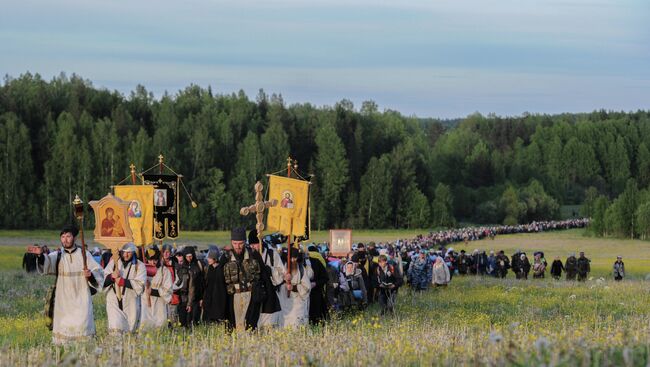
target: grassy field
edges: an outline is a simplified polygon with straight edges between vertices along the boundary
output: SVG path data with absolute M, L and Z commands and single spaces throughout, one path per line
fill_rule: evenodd
M 115 340 L 107 336 L 103 294 L 94 298 L 98 335 L 94 342 L 62 348 L 53 347 L 42 317 L 43 299 L 53 279 L 23 274 L 19 270 L 23 247 L 4 245 L 0 254 L 0 365 L 163 365 L 167 366 L 240 365 L 326 365 L 330 366 L 385 365 L 647 365 L 650 361 L 650 295 L 645 279 L 650 270 L 650 247 L 647 242 L 624 240 L 595 239 L 583 236 L 581 230 L 525 235 L 500 236 L 493 240 L 471 242 L 466 248 L 504 249 L 508 254 L 518 248 L 527 251 L 544 250 L 548 259 L 583 250 L 593 260 L 593 280 L 583 283 L 548 280 L 515 281 L 511 272 L 506 280 L 456 276 L 449 287 L 413 294 L 406 288 L 400 291 L 396 316 L 383 318 L 374 306 L 365 312 L 337 317 L 325 326 L 257 333 L 227 334 L 217 327 L 199 327 L 190 333 L 180 329 L 144 333 Z M 617 254 L 624 256 L 630 279 L 620 283 L 611 282 L 610 267 Z

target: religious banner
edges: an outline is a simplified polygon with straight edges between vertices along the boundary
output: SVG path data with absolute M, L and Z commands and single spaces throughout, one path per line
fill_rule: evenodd
M 330 253 L 335 256 L 345 256 L 351 251 L 352 247 L 352 231 L 349 229 L 341 229 L 337 230 L 330 230 L 329 233 Z
M 161 240 L 167 238 L 174 239 L 178 237 L 179 229 L 179 207 L 178 198 L 179 178 L 175 175 L 153 174 L 144 174 L 143 176 L 145 185 L 152 185 L 154 189 L 153 195 L 154 227 L 154 237 Z
M 286 236 L 290 234 L 297 237 L 308 237 L 309 182 L 291 178 L 269 175 L 269 200 L 277 200 L 278 205 L 274 207 L 270 207 L 267 219 L 267 231 L 272 232 L 279 232 Z
M 134 244 L 138 246 L 153 244 L 154 202 L 154 186 L 148 185 L 121 185 L 115 187 L 115 195 L 129 203 L 128 212 L 128 219 L 130 227 L 133 233 Z
M 98 201 L 90 201 L 89 204 L 92 208 L 95 214 L 95 220 L 94 241 L 100 243 L 113 250 L 114 255 L 123 244 L 133 241 L 132 232 L 128 220 L 128 209 L 129 203 L 111 194 L 109 194 Z

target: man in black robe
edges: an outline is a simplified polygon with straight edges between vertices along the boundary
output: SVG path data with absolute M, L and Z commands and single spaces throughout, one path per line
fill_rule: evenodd
M 226 311 L 228 322 L 228 327 L 242 330 L 255 329 L 259 320 L 261 308 L 267 297 L 260 273 L 264 270 L 264 263 L 259 253 L 245 246 L 246 242 L 246 232 L 244 228 L 234 228 L 231 233 L 231 249 L 222 256 L 218 272 L 223 275 L 225 290 L 224 296 L 227 301 Z
M 327 319 L 327 314 L 328 310 L 325 290 L 329 277 L 327 272 L 325 259 L 322 256 L 318 251 L 315 245 L 308 246 L 308 251 L 310 262 L 314 275 L 312 281 L 312 288 L 310 294 L 309 317 L 310 324 L 317 324 Z
M 260 252 L 260 243 L 256 230 L 249 231 L 248 241 L 249 245 L 253 250 L 261 255 L 264 264 L 261 274 L 261 285 L 263 287 L 266 298 L 263 303 L 258 323 L 258 327 L 274 327 L 279 325 L 281 307 L 276 290 L 276 285 L 281 284 L 283 280 L 284 270 L 280 256 L 277 253 L 269 244 L 265 243 Z
M 209 249 L 207 256 L 208 265 L 206 270 L 204 294 L 202 302 L 203 312 L 203 321 L 207 323 L 217 323 L 226 321 L 226 306 L 227 306 L 225 282 L 223 276 L 223 270 L 217 269 L 223 265 L 219 263 L 219 248 Z

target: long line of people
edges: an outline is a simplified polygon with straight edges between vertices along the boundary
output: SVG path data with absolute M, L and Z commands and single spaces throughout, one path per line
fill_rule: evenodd
M 91 253 L 94 272 L 83 271 L 91 288 L 105 291 L 109 330 L 117 334 L 175 325 L 190 327 L 199 323 L 222 323 L 231 329 L 251 329 L 269 327 L 293 327 L 324 322 L 335 312 L 362 310 L 372 303 L 378 303 L 382 314 L 394 313 L 398 290 L 406 283 L 415 293 L 431 287 L 446 287 L 455 275 L 480 275 L 504 278 L 511 269 L 518 279 L 526 279 L 531 271 L 534 278 L 543 278 L 547 267 L 543 252 L 535 253 L 532 265 L 524 252 L 517 251 L 510 260 L 503 251 L 486 253 L 477 249 L 470 254 L 462 250 L 458 253 L 446 245 L 453 242 L 467 241 L 514 231 L 536 231 L 585 226 L 586 219 L 558 222 L 541 222 L 524 226 L 507 226 L 438 232 L 408 240 L 385 243 L 356 244 L 345 257 L 332 256 L 326 244 L 301 245 L 288 251 L 280 245 L 287 240 L 280 235 L 268 235 L 260 242 L 255 231 L 251 231 L 246 242 L 246 234 L 241 228 L 233 229 L 231 243 L 221 248 L 212 245 L 206 251 L 199 251 L 192 245 L 177 249 L 169 245 L 152 246 L 141 252 L 132 244 L 125 245 L 119 253 L 119 263 L 114 267 L 109 251 Z M 568 279 L 584 280 L 589 271 L 589 261 L 582 253 L 579 258 L 571 257 L 563 264 L 555 261 L 551 267 L 551 275 L 559 277 L 564 270 Z M 58 273 L 53 264 L 58 255 L 46 254 L 40 246 L 33 254 L 39 272 Z M 76 337 L 78 333 L 69 330 L 79 327 L 69 320 L 58 326 L 55 336 Z M 66 236 L 65 251 L 75 252 L 76 230 L 63 229 L 61 243 Z M 617 281 L 624 277 L 624 264 L 618 260 L 615 269 Z M 88 325 L 84 335 L 94 332 L 94 326 Z

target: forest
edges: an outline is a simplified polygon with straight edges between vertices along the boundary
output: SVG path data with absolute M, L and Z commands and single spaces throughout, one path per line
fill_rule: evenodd
M 26 73 L 17 77 L 6 76 L 0 88 L 0 203 L 4 209 L 0 214 L 0 228 L 52 228 L 70 221 L 73 195 L 79 194 L 84 201 L 100 198 L 128 176 L 131 162 L 141 171 L 155 165 L 159 154 L 164 154 L 166 164 L 180 174 L 199 207 L 193 209 L 185 195 L 181 197 L 181 228 L 194 230 L 225 229 L 243 222 L 238 209 L 252 202 L 254 182 L 265 179 L 265 174 L 285 169 L 288 155 L 297 160 L 300 174 L 311 179 L 311 228 L 428 228 L 456 226 L 459 222 L 512 224 L 558 218 L 560 205 L 583 205 L 582 214 L 595 218 L 591 230 L 598 235 L 645 237 L 650 227 L 650 113 L 646 111 L 600 111 L 552 115 L 529 113 L 507 117 L 474 113 L 456 122 L 402 115 L 399 111 L 382 110 L 371 100 L 356 106 L 344 99 L 331 106 L 316 106 L 309 103 L 286 104 L 280 95 L 260 90 L 254 98 L 242 92 L 227 94 L 192 85 L 182 90 L 156 97 L 141 84 L 127 95 L 96 86 L 79 76 L 62 74 L 48 81 L 37 74 Z

